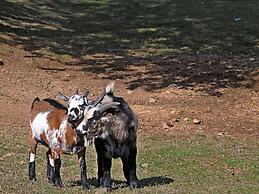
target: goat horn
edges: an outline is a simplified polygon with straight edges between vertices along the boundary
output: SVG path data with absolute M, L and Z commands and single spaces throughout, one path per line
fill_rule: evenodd
M 89 95 L 90 91 L 86 91 L 83 96 L 86 97 Z
M 109 109 L 110 108 L 120 105 L 120 103 L 118 102 L 110 102 L 108 103 L 103 104 L 100 108 L 97 109 L 101 112 L 99 113 L 102 113 Z
M 79 90 L 77 88 L 75 94 L 79 94 Z
M 99 97 L 96 97 L 98 98 L 94 101 L 93 105 L 94 107 L 98 105 L 96 104 L 99 104 L 104 97 L 106 93 L 104 89 L 102 93 Z
M 60 92 L 59 91 L 57 97 L 58 97 L 65 101 L 69 101 L 70 97 L 68 96 L 66 96 Z

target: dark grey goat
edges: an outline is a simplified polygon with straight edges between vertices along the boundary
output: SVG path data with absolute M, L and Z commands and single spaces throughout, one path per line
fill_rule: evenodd
M 95 146 L 97 154 L 98 174 L 98 182 L 101 187 L 111 188 L 112 186 L 111 174 L 112 158 L 116 158 L 120 157 L 122 161 L 123 165 L 123 169 L 124 175 L 130 188 L 135 188 L 139 187 L 139 182 L 136 173 L 136 160 L 137 150 L 136 141 L 137 137 L 136 133 L 138 121 L 136 115 L 125 100 L 121 97 L 114 96 L 113 92 L 114 90 L 114 81 L 113 83 L 108 84 L 105 89 L 101 96 L 99 96 L 95 103 L 98 102 L 92 107 L 97 107 L 110 102 L 117 102 L 120 104 L 111 108 L 110 108 L 100 115 L 96 114 L 92 119 L 88 119 L 88 125 L 83 127 L 82 134 L 86 133 L 91 134 L 96 137 L 95 140 Z M 84 112 L 85 118 L 89 118 L 88 113 L 91 114 L 91 106 L 87 107 Z

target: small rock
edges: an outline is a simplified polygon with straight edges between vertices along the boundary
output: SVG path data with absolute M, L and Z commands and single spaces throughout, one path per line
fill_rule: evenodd
M 218 135 L 221 136 L 225 134 L 224 132 L 219 132 Z
M 256 59 L 252 57 L 251 58 L 250 56 L 249 61 L 255 61 Z
M 63 77 L 63 81 L 67 81 L 66 82 L 70 81 L 69 77 L 65 77 L 64 79 Z
M 113 68 L 106 68 L 106 72 L 109 73 L 109 72 L 113 72 Z
M 191 120 L 190 118 L 184 118 L 184 121 L 187 122 Z
M 241 19 L 241 17 L 234 17 L 234 21 L 240 21 Z
M 166 124 L 168 127 L 173 127 L 174 125 L 171 121 L 167 121 Z
M 153 98 L 150 98 L 149 101 L 150 103 L 154 103 L 158 101 L 157 100 Z
M 245 76 L 242 74 L 237 74 L 236 77 L 239 78 L 243 78 Z
M 193 121 L 194 124 L 201 124 L 201 120 L 195 119 Z
M 168 129 L 170 127 L 166 124 L 168 123 L 163 123 L 162 128 L 164 129 Z
M 134 92 L 132 90 L 128 90 L 127 92 L 128 94 L 132 94 Z

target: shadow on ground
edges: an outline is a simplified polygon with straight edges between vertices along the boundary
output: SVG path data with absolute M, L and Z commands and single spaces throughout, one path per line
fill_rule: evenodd
M 174 180 L 170 178 L 161 176 L 156 176 L 158 177 L 153 177 L 141 179 L 140 182 L 140 188 L 149 187 L 160 185 L 163 185 L 172 183 Z M 113 180 L 114 188 L 115 189 L 127 187 L 127 185 L 125 181 Z M 68 182 L 68 186 L 71 187 L 77 187 L 82 186 L 81 180 L 71 180 L 69 181 Z M 98 188 L 98 183 L 96 178 L 92 178 L 88 180 L 90 185 L 96 187 L 94 188 Z
M 214 95 L 220 95 L 219 88 L 236 87 L 244 86 L 251 87 L 251 83 L 247 85 L 240 82 L 250 79 L 250 74 L 257 66 L 255 59 L 247 56 L 254 56 L 258 51 L 258 40 L 256 34 L 258 30 L 257 20 L 259 13 L 256 8 L 259 4 L 256 0 L 251 1 L 248 5 L 245 1 L 181 1 L 153 0 L 148 2 L 136 1 L 78 1 L 50 0 L 42 2 L 38 1 L 12 1 L 2 0 L 0 12 L 0 42 L 10 45 L 20 45 L 34 57 L 48 57 L 60 60 L 70 66 L 76 65 L 82 67 L 82 71 L 92 72 L 98 74 L 104 74 L 104 78 L 111 79 L 129 79 L 128 88 L 133 89 L 143 87 L 149 90 L 154 90 L 169 87 L 176 87 L 201 90 Z M 244 55 L 247 57 L 235 57 L 235 55 Z M 167 53 L 178 53 L 173 56 Z M 144 50 L 144 54 L 139 54 Z M 99 57 L 100 52 L 103 56 Z

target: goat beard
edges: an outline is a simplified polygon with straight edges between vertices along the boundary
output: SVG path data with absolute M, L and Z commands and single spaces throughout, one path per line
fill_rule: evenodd
M 103 133 L 102 130 L 101 124 L 98 122 L 94 122 L 92 126 L 89 130 L 87 134 L 87 138 L 94 138 L 99 136 Z

